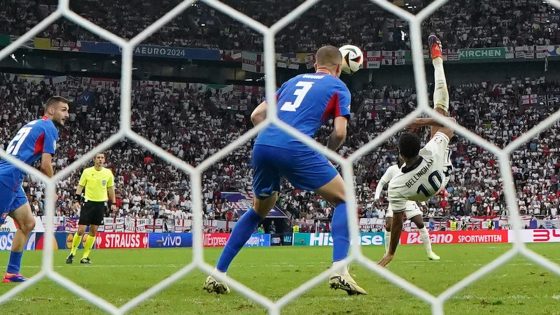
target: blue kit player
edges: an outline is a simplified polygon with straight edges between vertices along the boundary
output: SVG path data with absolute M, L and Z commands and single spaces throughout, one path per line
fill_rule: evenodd
M 62 97 L 55 96 L 48 99 L 44 107 L 44 116 L 40 119 L 32 121 L 22 127 L 7 145 L 5 152 L 30 165 L 40 160 L 40 170 L 49 177 L 53 177 L 52 157 L 55 153 L 58 136 L 58 126 L 63 126 L 68 117 L 69 101 Z M 22 185 L 25 173 L 11 164 L 4 160 L 0 160 L 0 225 L 4 223 L 8 215 L 15 221 L 17 228 L 12 245 L 10 257 L 6 273 L 1 281 L 5 283 L 16 282 L 22 282 L 26 280 L 20 273 L 21 261 L 24 248 L 28 238 L 35 225 L 35 220 Z
M 216 266 L 217 272 L 226 273 L 231 262 L 277 201 L 281 178 L 285 178 L 297 188 L 315 192 L 333 205 L 335 209 L 332 217 L 331 230 L 333 241 L 333 263 L 336 267 L 347 257 L 350 246 L 344 184 L 343 180 L 335 168 L 325 157 L 275 126 L 267 126 L 256 138 L 252 154 L 254 204 L 237 222 Z M 316 52 L 315 73 L 299 75 L 284 83 L 277 92 L 278 108 L 278 115 L 280 119 L 308 136 L 312 138 L 321 125 L 330 119 L 334 119 L 334 129 L 328 140 L 327 147 L 335 151 L 345 141 L 347 130 L 347 121 L 350 115 L 350 92 L 344 83 L 340 80 L 342 57 L 337 47 L 331 46 L 323 46 Z M 350 295 L 367 293 L 353 280 L 346 268 L 339 267 L 329 280 L 331 288 L 344 290 Z M 229 293 L 230 289 L 224 284 L 209 276 L 203 286 L 206 291 L 220 294 Z M 267 103 L 263 102 L 252 112 L 251 119 L 255 126 L 265 120 Z

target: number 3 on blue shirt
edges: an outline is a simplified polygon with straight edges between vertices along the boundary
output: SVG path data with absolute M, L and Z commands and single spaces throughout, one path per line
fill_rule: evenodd
M 280 110 L 294 112 L 301 104 L 304 98 L 313 85 L 315 83 L 313 82 L 305 81 L 301 81 L 296 84 L 296 86 L 300 88 L 295 90 L 293 94 L 297 97 L 296 98 L 294 102 L 285 102 L 280 109 Z

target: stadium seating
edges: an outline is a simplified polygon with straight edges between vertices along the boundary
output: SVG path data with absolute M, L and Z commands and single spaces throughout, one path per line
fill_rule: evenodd
M 551 6 L 529 1 L 489 0 L 476 1 L 468 0 L 460 2 L 449 2 L 424 22 L 423 31 L 438 32 L 448 48 L 509 47 L 528 45 L 560 44 L 559 14 Z M 322 1 L 277 35 L 276 52 L 311 52 L 326 43 L 337 45 L 352 43 L 366 50 L 396 50 L 409 48 L 406 23 L 368 1 L 353 0 L 345 1 L 328 0 Z M 216 48 L 227 50 L 262 51 L 262 36 L 249 28 L 203 4 L 195 4 L 147 40 L 147 44 L 193 47 Z M 70 2 L 71 8 L 93 22 L 123 37 L 130 38 L 148 26 L 178 3 L 179 1 L 161 0 L 158 11 L 140 1 L 83 0 Z M 12 1 L 0 7 L 0 34 L 21 35 L 56 8 L 52 0 Z M 267 26 L 272 24 L 302 2 L 298 0 L 283 1 L 263 0 L 244 1 L 242 6 L 238 1 L 223 1 Z M 99 40 L 99 38 L 65 20 L 60 20 L 44 31 L 40 36 L 70 41 L 83 40 Z M 416 0 L 407 2 L 409 11 L 417 12 L 431 1 Z M 338 12 L 334 18 L 332 11 L 336 8 Z M 27 23 L 14 23 L 15 19 Z
M 212 90 L 201 84 L 191 84 L 181 89 L 172 89 L 158 84 L 134 81 L 132 129 L 189 163 L 196 165 L 250 128 L 248 117 L 263 92 L 261 88 L 232 87 L 224 90 Z M 7 139 L 24 122 L 40 116 L 40 100 L 53 93 L 77 98 L 88 89 L 93 89 L 96 101 L 93 106 L 77 105 L 72 111 L 70 122 L 62 132 L 56 161 L 56 169 L 61 169 L 116 131 L 118 120 L 119 90 L 115 81 L 103 87 L 92 88 L 90 78 L 75 78 L 63 84 L 39 82 L 28 76 L 5 74 L 0 77 L 0 110 L 4 113 L 1 117 L 0 139 Z M 474 82 L 450 87 L 451 108 L 459 123 L 502 147 L 559 108 L 560 84 L 546 82 L 542 79 L 512 79 L 504 82 Z M 107 161 L 117 177 L 120 216 L 151 217 L 157 208 L 164 217 L 189 218 L 191 205 L 188 175 L 178 171 L 139 146 L 124 141 L 110 150 Z M 428 204 L 430 216 L 505 214 L 506 210 L 496 158 L 459 136 L 453 143 L 454 177 L 446 194 L 434 197 Z M 520 209 L 523 214 L 558 215 L 560 161 L 559 157 L 560 123 L 515 152 L 512 161 L 512 169 L 516 184 L 524 188 L 518 191 Z M 347 142 L 338 152 L 346 157 L 414 108 L 416 95 L 413 90 L 386 86 L 382 88 L 371 87 L 353 92 L 352 117 Z M 207 170 L 203 179 L 204 209 L 207 218 L 223 218 L 232 207 L 220 197 L 222 191 L 251 191 L 250 143 L 246 143 Z M 387 167 L 395 163 L 395 138 L 363 157 L 355 167 L 358 200 L 361 217 L 383 216 L 384 198 L 379 206 L 372 199 L 377 182 Z M 296 218 L 316 219 L 327 218 L 333 213 L 329 206 L 311 194 L 284 185 L 281 205 Z M 76 215 L 71 199 L 80 173 L 76 173 L 60 183 L 57 215 Z M 25 185 L 31 201 L 40 200 L 34 211 L 41 211 L 42 186 L 29 179 Z M 316 137 L 324 140 L 329 131 L 325 126 Z

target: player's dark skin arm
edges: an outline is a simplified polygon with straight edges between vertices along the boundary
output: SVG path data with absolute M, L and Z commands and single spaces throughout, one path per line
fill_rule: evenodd
M 408 127 L 411 129 L 415 129 L 421 127 L 428 126 L 440 127 L 444 126 L 442 125 L 438 122 L 432 118 L 416 118 L 413 123 Z
M 383 267 L 389 264 L 392 260 L 394 256 L 400 240 L 400 236 L 402 231 L 403 225 L 404 211 L 399 212 L 395 212 L 392 222 L 391 230 L 391 234 L 390 245 L 387 253 L 377 264 Z
M 400 240 L 400 236 L 403 228 L 404 211 L 394 213 L 394 217 L 392 227 L 391 237 L 390 244 L 388 252 L 389 254 L 394 255 L 395 253 Z
M 347 130 L 347 118 L 343 116 L 335 117 L 334 124 L 334 129 L 328 138 L 327 147 L 332 150 L 335 151 L 343 144 L 346 138 Z
M 449 127 L 445 127 L 434 119 L 432 118 L 417 118 L 412 124 L 408 126 L 408 129 L 413 131 L 419 128 L 423 127 L 428 126 L 432 127 L 431 136 L 432 137 L 436 132 L 440 132 L 444 133 L 447 137 L 451 139 L 454 135 L 454 131 L 450 128 Z M 451 121 L 456 122 L 455 118 L 450 118 Z

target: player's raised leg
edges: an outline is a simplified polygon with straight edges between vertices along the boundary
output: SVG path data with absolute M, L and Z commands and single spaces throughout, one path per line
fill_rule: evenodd
M 433 96 L 434 108 L 444 115 L 448 115 L 449 107 L 449 97 L 446 80 L 443 64 L 442 53 L 442 47 L 441 42 L 437 36 L 432 34 L 428 39 L 428 43 L 430 47 L 430 52 L 434 69 L 434 92 Z
M 331 224 L 331 233 L 333 240 L 333 265 L 336 266 L 349 255 L 350 239 L 348 224 L 348 215 L 347 206 L 345 201 L 344 182 L 341 176 L 338 173 L 332 180 L 315 191 L 331 204 L 335 206 Z M 338 271 L 330 277 L 329 282 L 332 289 L 341 289 L 345 291 L 350 295 L 363 294 L 368 294 L 365 290 L 359 286 L 349 273 L 347 267 L 341 267 Z
M 434 66 L 434 90 L 433 97 L 434 109 L 445 116 L 449 116 L 449 97 L 443 64 L 442 53 L 442 47 L 441 42 L 437 36 L 432 34 L 428 38 L 428 43 L 433 66 Z M 431 138 L 437 131 L 438 127 L 433 126 L 431 129 Z
M 9 261 L 6 272 L 3 278 L 3 283 L 16 282 L 22 282 L 27 279 L 20 274 L 21 264 L 24 248 L 30 234 L 35 226 L 35 221 L 29 204 L 22 189 L 16 198 L 16 203 L 25 201 L 24 205 L 19 205 L 17 209 L 9 214 L 17 224 L 17 229 L 13 241 Z

